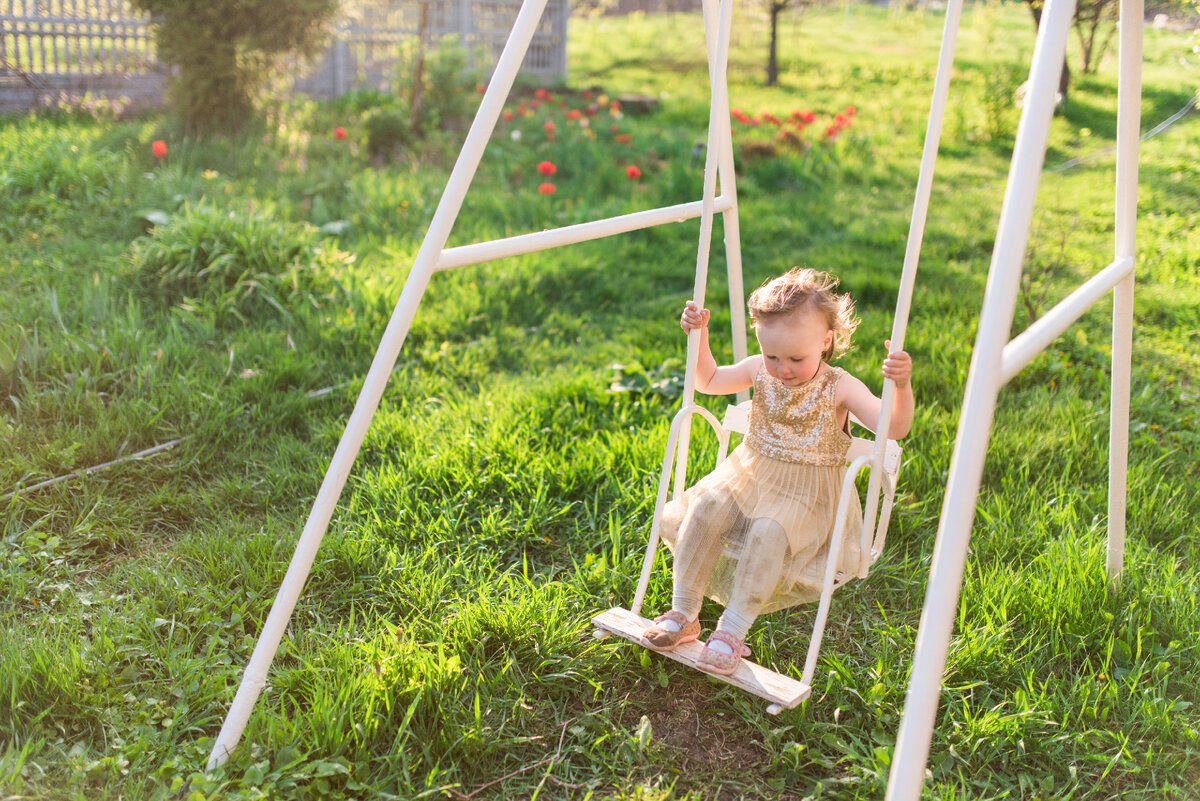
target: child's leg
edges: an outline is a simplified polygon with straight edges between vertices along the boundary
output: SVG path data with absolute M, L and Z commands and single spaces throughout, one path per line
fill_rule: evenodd
M 705 588 L 722 552 L 724 536 L 733 528 L 739 515 L 736 505 L 727 495 L 709 494 L 695 500 L 691 505 L 681 527 L 681 533 L 674 552 L 672 608 L 683 613 L 689 621 L 695 619 L 700 612 Z
M 743 641 L 751 626 L 777 589 L 788 548 L 788 540 L 783 527 L 773 520 L 759 519 L 750 522 L 743 551 L 734 575 L 734 580 L 729 602 L 716 627 Z M 716 642 L 709 647 L 725 651 L 724 643 Z

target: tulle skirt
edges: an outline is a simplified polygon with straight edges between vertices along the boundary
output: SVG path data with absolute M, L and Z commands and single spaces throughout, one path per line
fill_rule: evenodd
M 787 462 L 763 455 L 741 444 L 711 473 L 664 506 L 660 537 L 674 553 L 676 581 L 703 583 L 705 595 L 728 607 L 732 597 L 744 608 L 750 595 L 758 615 L 820 598 L 845 467 L 821 466 Z M 862 511 L 857 492 L 849 504 L 838 566 L 839 571 L 858 572 Z

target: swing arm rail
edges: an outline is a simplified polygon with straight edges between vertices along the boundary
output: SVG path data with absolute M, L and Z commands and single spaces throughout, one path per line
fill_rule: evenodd
M 527 254 L 671 223 L 682 222 L 702 216 L 704 201 L 694 201 L 656 209 L 641 211 L 549 230 L 519 235 L 444 249 L 434 269 L 439 272 L 493 260 Z M 714 211 L 724 212 L 735 208 L 735 199 L 723 194 L 714 200 Z
M 673 418 L 668 435 L 668 440 L 662 465 L 652 522 L 651 532 L 643 562 L 641 574 L 631 608 L 633 615 L 639 615 L 647 589 L 660 536 L 662 510 L 665 506 L 675 452 L 682 427 L 693 415 L 700 415 L 712 426 L 718 437 L 720 453 L 724 454 L 728 449 L 729 434 L 710 411 L 696 404 L 690 404 L 682 408 Z
M 1001 383 L 1007 383 L 1106 294 L 1131 275 L 1134 269 L 1134 260 L 1132 256 L 1121 256 L 1075 290 L 1043 316 L 1010 341 L 1002 350 L 1001 367 Z
M 870 469 L 874 460 L 873 455 L 864 455 L 856 458 L 850 462 L 844 474 L 826 566 L 824 581 L 801 680 L 803 684 L 811 687 L 835 586 L 838 562 L 845 532 L 845 522 L 851 498 L 856 498 L 854 483 L 857 476 L 864 468 Z

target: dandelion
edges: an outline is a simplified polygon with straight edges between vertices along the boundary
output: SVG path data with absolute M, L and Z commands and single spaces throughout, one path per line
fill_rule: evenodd
M 549 161 L 541 161 L 536 167 L 537 172 L 542 175 L 547 176 L 555 174 L 557 170 L 556 165 Z
M 636 165 L 631 165 L 626 168 L 626 175 L 632 180 L 636 180 L 642 178 L 642 172 Z
M 335 128 L 333 135 L 335 139 L 339 141 L 346 139 L 347 133 L 345 127 L 339 126 Z
M 556 191 L 556 186 L 548 182 L 544 182 L 538 188 L 538 192 L 543 195 L 553 195 Z
M 154 140 L 152 143 L 152 152 L 154 157 L 161 160 L 168 154 L 168 148 L 164 140 Z

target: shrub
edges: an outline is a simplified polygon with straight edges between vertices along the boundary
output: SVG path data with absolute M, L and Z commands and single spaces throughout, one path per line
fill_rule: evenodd
M 179 70 L 170 80 L 168 98 L 191 132 L 216 132 L 235 131 L 251 118 L 256 97 L 278 66 L 282 55 L 313 56 L 324 40 L 326 25 L 339 5 L 335 0 L 273 0 L 267 4 L 234 0 L 133 0 L 134 6 L 151 14 L 159 58 Z
M 202 203 L 195 206 L 185 206 L 178 214 L 133 243 L 129 257 L 144 292 L 170 305 L 184 302 L 211 307 L 220 322 L 274 312 L 286 317 L 301 303 L 319 305 L 338 289 L 336 273 L 353 259 L 325 242 L 312 225 L 283 223 L 256 212 L 241 214 Z
M 403 105 L 411 111 L 410 118 L 418 135 L 423 136 L 435 131 L 457 126 L 469 120 L 478 103 L 479 97 L 475 91 L 480 79 L 479 72 L 467 69 L 467 50 L 453 37 L 446 37 L 421 55 L 414 41 L 402 47 L 396 70 L 395 93 Z
M 400 109 L 383 106 L 368 112 L 364 118 L 364 127 L 366 131 L 368 151 L 372 158 L 392 158 L 412 143 L 412 131 L 408 115 Z

